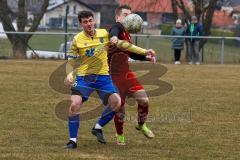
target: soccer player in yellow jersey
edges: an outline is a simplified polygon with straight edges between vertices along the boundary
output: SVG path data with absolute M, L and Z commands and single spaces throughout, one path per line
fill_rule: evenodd
M 107 49 L 109 41 L 108 38 L 108 32 L 104 29 L 94 29 L 94 18 L 92 13 L 88 11 L 81 11 L 78 16 L 79 22 L 83 29 L 83 31 L 79 33 L 74 37 L 73 42 L 68 54 L 68 64 L 72 65 L 72 70 L 75 70 L 77 76 L 75 82 L 72 87 L 71 103 L 69 111 L 69 120 L 68 124 L 70 140 L 65 147 L 70 149 L 77 148 L 77 137 L 79 125 L 79 111 L 84 101 L 87 101 L 89 96 L 93 91 L 97 91 L 102 101 L 108 108 L 106 112 L 102 114 L 101 120 L 94 126 L 92 130 L 92 134 L 96 136 L 98 141 L 102 143 L 106 143 L 102 131 L 102 127 L 110 121 L 113 117 L 116 111 L 120 106 L 121 101 L 116 89 L 113 83 L 109 74 L 109 69 L 107 59 Z M 67 81 L 72 82 L 71 76 L 67 76 Z M 77 66 L 77 60 L 80 59 L 80 66 Z
M 92 13 L 88 11 L 83 11 L 78 14 L 79 22 L 83 29 L 83 31 L 79 33 L 74 37 L 72 45 L 68 53 L 68 63 L 72 68 L 71 70 L 75 72 L 76 76 L 75 82 L 73 79 L 72 72 L 68 74 L 66 80 L 66 84 L 70 85 L 72 92 L 71 99 L 71 103 L 69 111 L 69 120 L 68 124 L 70 140 L 65 147 L 69 149 L 77 148 L 77 137 L 79 125 L 79 110 L 84 102 L 88 100 L 89 95 L 96 90 L 103 103 L 107 108 L 103 112 L 101 117 L 93 128 L 91 133 L 96 136 L 98 141 L 101 143 L 106 143 L 105 139 L 102 132 L 102 128 L 114 117 L 115 113 L 119 108 L 121 104 L 121 100 L 116 88 L 113 84 L 112 80 L 109 74 L 109 70 L 107 54 L 108 47 L 109 43 L 109 36 L 108 32 L 104 29 L 95 29 L 94 26 L 95 25 L 94 18 Z M 119 40 L 120 41 L 113 42 L 120 48 L 128 50 L 135 53 L 144 54 L 148 54 L 149 51 L 135 46 L 133 45 L 129 45 L 130 43 Z M 80 66 L 78 66 L 77 60 L 80 60 Z

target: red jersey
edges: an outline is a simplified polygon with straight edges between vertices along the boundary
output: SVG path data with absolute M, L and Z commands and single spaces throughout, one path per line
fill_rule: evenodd
M 146 60 L 145 56 L 144 55 L 140 55 L 125 51 L 122 51 L 115 46 L 110 46 L 108 52 L 108 59 L 110 70 L 110 74 L 120 74 L 125 73 L 130 71 L 128 61 L 129 57 L 136 60 Z M 131 42 L 131 37 L 127 30 L 125 29 L 121 23 L 118 22 L 114 25 L 113 25 L 109 32 L 110 36 L 110 37 L 115 36 L 119 38 L 117 39 L 128 41 L 130 44 Z

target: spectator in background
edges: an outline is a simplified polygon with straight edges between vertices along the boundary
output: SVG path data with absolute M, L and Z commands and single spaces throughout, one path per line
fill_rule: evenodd
M 188 58 L 189 64 L 193 64 L 194 63 L 198 65 L 200 64 L 199 57 L 199 45 L 200 39 L 196 37 L 191 37 L 194 36 L 202 36 L 203 34 L 203 32 L 202 25 L 198 23 L 197 17 L 196 16 L 192 16 L 191 19 L 191 23 L 187 25 L 186 34 L 188 36 L 192 36 L 189 38 L 187 38 L 187 46 L 189 47 L 188 50 Z
M 174 50 L 175 64 L 181 64 L 180 60 L 181 54 L 181 50 L 185 49 L 184 48 L 184 38 L 177 37 L 173 37 L 172 40 L 172 49 Z M 178 19 L 176 22 L 176 26 L 173 27 L 171 33 L 171 35 L 176 36 L 183 36 L 185 33 L 184 26 L 183 28 L 181 19 Z

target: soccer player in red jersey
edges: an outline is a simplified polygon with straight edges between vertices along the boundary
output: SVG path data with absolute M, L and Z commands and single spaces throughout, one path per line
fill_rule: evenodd
M 125 145 L 125 137 L 123 133 L 123 129 L 125 110 L 124 106 L 126 97 L 129 96 L 133 96 L 137 102 L 138 108 L 138 124 L 136 127 L 136 129 L 142 132 L 145 136 L 149 138 L 153 138 L 154 136 L 153 132 L 147 127 L 145 122 L 148 114 L 149 108 L 149 100 L 144 88 L 138 81 L 134 73 L 129 68 L 128 61 L 129 57 L 136 60 L 144 60 L 151 61 L 155 62 L 155 54 L 154 50 L 150 49 L 143 49 L 139 47 L 134 52 L 123 51 L 117 48 L 117 46 L 113 46 L 109 48 L 108 55 L 108 59 L 110 67 L 110 73 L 113 80 L 119 91 L 121 98 L 122 102 L 120 111 L 115 115 L 114 120 L 117 133 L 117 144 L 121 145 Z M 123 20 L 127 15 L 131 14 L 131 10 L 130 6 L 126 5 L 122 5 L 117 7 L 115 11 L 115 16 L 116 24 L 112 26 L 112 27 L 109 31 L 110 41 L 115 43 L 118 41 L 124 40 L 131 43 L 131 38 L 129 33 L 122 24 Z

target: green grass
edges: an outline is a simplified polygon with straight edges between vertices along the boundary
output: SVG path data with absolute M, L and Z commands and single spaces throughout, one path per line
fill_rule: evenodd
M 105 145 L 100 145 L 90 133 L 91 128 L 96 120 L 86 121 L 82 122 L 79 134 L 78 147 L 76 150 L 70 151 L 63 149 L 63 145 L 67 142 L 68 137 L 67 128 L 67 122 L 62 120 L 58 119 L 55 113 L 55 107 L 57 103 L 64 99 L 69 99 L 69 95 L 61 94 L 51 89 L 48 82 L 48 78 L 54 70 L 63 63 L 63 61 L 11 60 L 0 60 L 0 132 L 0 159 L 8 160 L 19 159 L 50 160 L 54 159 L 58 160 L 73 159 L 139 159 L 143 160 L 156 159 L 180 159 L 184 160 L 191 159 L 239 159 L 240 155 L 240 115 L 240 65 L 203 65 L 199 66 L 189 65 L 164 65 L 168 68 L 168 72 L 160 78 L 160 79 L 172 84 L 174 88 L 170 93 L 156 97 L 150 97 L 150 111 L 148 124 L 156 136 L 153 140 L 148 139 L 134 129 L 135 122 L 132 120 L 126 122 L 125 131 L 127 142 L 127 146 L 119 146 L 115 145 L 114 140 L 115 129 L 112 122 L 104 129 L 106 137 L 109 142 Z M 128 116 L 134 117 L 137 109 L 133 106 L 127 106 L 127 112 Z M 83 108 L 93 105 L 93 100 L 89 100 Z M 156 64 L 155 70 L 159 69 Z
M 64 42 L 64 36 L 62 35 L 34 35 L 30 40 L 29 44 L 33 49 L 37 50 L 58 51 L 59 51 L 60 44 Z M 158 60 L 161 62 L 171 62 L 173 59 L 173 51 L 171 48 L 171 41 L 168 39 L 161 38 L 155 37 L 151 37 L 149 43 L 149 48 L 152 48 L 156 50 L 158 56 Z M 210 42 L 205 45 L 204 52 L 204 62 L 207 63 L 220 63 L 221 55 L 221 47 L 220 42 L 215 40 L 214 42 Z M 225 43 L 226 43 L 225 48 L 225 53 L 224 60 L 225 58 L 225 63 L 235 63 L 239 64 L 240 62 L 240 56 L 239 47 L 231 40 L 226 40 Z M 7 39 L 0 39 L 0 56 L 3 55 L 7 56 L 12 55 L 11 46 Z M 147 42 L 146 37 L 139 37 L 137 41 L 139 46 L 143 47 L 147 47 Z M 185 61 L 185 51 L 186 53 L 185 49 L 182 53 L 182 61 Z M 133 37 L 133 41 L 135 42 L 135 38 Z
M 33 48 L 37 50 L 41 50 L 54 51 L 59 51 L 60 44 L 63 43 L 64 43 L 64 35 L 34 35 L 30 40 L 29 45 Z
M 11 45 L 9 41 L 7 40 L 9 39 L 4 39 L 0 38 L 0 56 L 6 56 L 11 57 L 12 55 Z
M 33 35 L 29 42 L 29 46 L 35 50 L 39 50 L 54 51 L 59 51 L 60 44 L 63 43 L 64 43 L 64 35 Z M 11 44 L 10 43 L 8 40 L 9 39 L 0 39 L 0 57 L 1 55 L 10 56 L 8 55 L 12 56 Z M 68 38 L 69 40 L 69 35 Z

